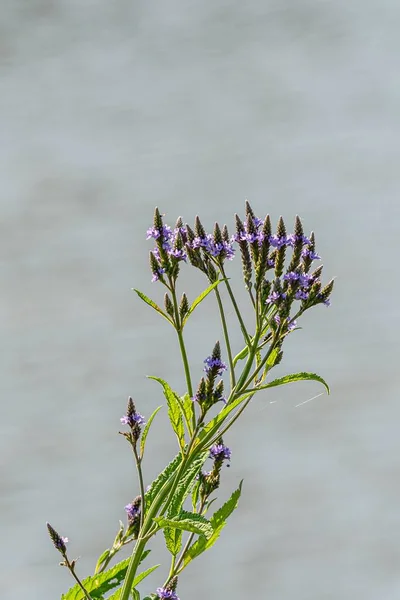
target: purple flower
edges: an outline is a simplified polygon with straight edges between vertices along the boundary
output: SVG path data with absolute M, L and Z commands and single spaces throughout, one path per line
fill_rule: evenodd
M 287 238 L 286 236 L 282 236 L 280 237 L 276 235 L 272 235 L 271 237 L 270 235 L 270 242 L 271 246 L 276 248 L 280 248 L 286 245 L 287 243 Z
M 141 414 L 137 413 L 136 413 L 131 416 L 124 415 L 121 419 L 120 418 L 121 423 L 125 424 L 131 427 L 133 427 L 135 424 L 142 425 L 146 422 L 144 418 Z
M 298 289 L 295 294 L 295 298 L 299 300 L 307 300 L 308 298 L 308 293 L 305 291 L 301 289 Z
M 159 267 L 157 271 L 158 272 L 153 272 L 153 273 L 152 277 L 151 282 L 155 282 L 159 280 L 163 273 L 164 274 L 166 269 Z
M 305 258 L 309 258 L 312 260 L 320 260 L 321 258 L 319 255 L 309 248 L 308 249 L 307 247 L 302 250 L 302 257 Z
M 231 450 L 226 446 L 222 444 L 215 444 L 210 448 L 210 452 L 209 457 L 214 459 L 217 460 L 230 460 L 231 458 Z
M 274 267 L 275 265 L 275 260 L 273 259 L 267 259 L 267 263 L 269 267 Z
M 293 271 L 286 273 L 283 278 L 284 280 L 291 281 L 295 281 L 299 280 L 300 276 L 299 274 Z
M 169 251 L 169 255 L 179 260 L 183 260 L 186 261 L 187 259 L 187 254 L 183 249 L 179 249 L 177 248 Z
M 162 229 L 157 228 L 153 226 L 148 229 L 146 235 L 146 239 L 148 239 L 152 238 L 156 240 L 161 236 L 163 237 L 163 240 L 170 240 L 173 235 L 171 228 L 167 225 L 163 225 Z
M 276 303 L 281 297 L 282 299 L 286 298 L 286 294 L 284 293 L 279 293 L 275 291 L 274 290 L 268 297 L 266 301 L 267 304 Z
M 322 302 L 325 306 L 329 307 L 331 304 L 331 302 L 329 298 L 327 298 L 322 301 Z M 322 296 L 320 295 L 317 297 L 321 298 Z
M 175 591 L 169 590 L 171 589 L 159 587 L 156 591 L 158 596 L 160 599 L 179 600 L 179 599 Z
M 299 282 L 302 287 L 308 287 L 312 282 L 313 284 L 313 279 L 312 275 L 308 274 L 300 274 L 299 277 Z
M 135 517 L 140 514 L 140 506 L 137 506 L 137 503 L 131 503 L 127 505 L 124 508 L 127 514 L 129 521 L 134 520 Z
M 303 245 L 311 244 L 310 243 L 310 239 L 305 236 L 306 235 L 298 236 L 294 234 L 289 234 L 287 237 L 287 245 L 292 247 L 294 246 L 296 242 L 301 241 Z
M 209 375 L 210 371 L 216 369 L 217 371 L 215 376 L 222 375 L 223 371 L 227 370 L 227 365 L 220 360 L 222 359 L 217 358 L 213 358 L 211 355 L 204 360 L 205 366 L 203 370 Z
M 297 325 L 297 321 L 295 320 L 290 320 L 288 323 L 288 331 L 292 331 Z

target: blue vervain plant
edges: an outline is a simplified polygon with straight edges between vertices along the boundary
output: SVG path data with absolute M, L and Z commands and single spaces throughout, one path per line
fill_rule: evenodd
M 125 506 L 127 524 L 121 522 L 112 545 L 100 555 L 93 574 L 82 581 L 76 575 L 76 560 L 70 560 L 67 554 L 67 538 L 60 536 L 49 523 L 48 531 L 55 547 L 63 555 L 61 565 L 67 567 L 77 584 L 62 596 L 62 600 L 96 600 L 108 598 L 115 600 L 140 600 L 139 584 L 160 565 L 153 565 L 139 572 L 139 567 L 150 551 L 147 547 L 154 536 L 162 530 L 171 562 L 162 586 L 143 600 L 164 599 L 179 600 L 177 593 L 178 576 L 196 558 L 214 545 L 229 517 L 236 508 L 241 494 L 242 482 L 223 505 L 210 516 L 210 508 L 220 484 L 223 462 L 231 460 L 231 450 L 224 442 L 225 436 L 258 391 L 302 380 L 314 380 L 330 388 L 318 374 L 301 372 L 270 380 L 270 371 L 282 361 L 284 340 L 295 330 L 299 319 L 305 311 L 319 304 L 329 306 L 334 280 L 321 287 L 322 265 L 312 270 L 313 262 L 321 260 L 315 249 L 315 235 L 305 236 L 299 216 L 295 218 L 294 231 L 288 235 L 282 216 L 278 222 L 276 232 L 272 232 L 270 217 L 258 219 L 247 201 L 244 222 L 236 215 L 236 232 L 231 237 L 225 224 L 222 228 L 216 223 L 212 234 L 206 232 L 198 216 L 192 230 L 179 216 L 174 229 L 165 224 L 159 210 L 155 210 L 153 225 L 147 232 L 147 239 L 155 239 L 155 248 L 149 254 L 153 282 L 157 281 L 166 288 L 163 308 L 137 289 L 138 296 L 168 322 L 176 332 L 186 381 L 186 391 L 182 395 L 171 388 L 167 381 L 155 376 L 151 377 L 162 386 L 172 429 L 177 439 L 178 453 L 145 491 L 144 485 L 143 462 L 148 433 L 160 406 L 146 419 L 137 411 L 133 399 L 129 397 L 126 413 L 120 420 L 128 429 L 121 433 L 131 447 L 138 474 L 138 495 Z M 187 354 L 183 329 L 193 312 L 210 293 L 215 296 L 222 327 L 227 363 L 223 362 L 220 341 L 216 342 L 210 354 L 204 361 L 203 375 L 194 388 L 192 371 Z M 247 327 L 225 269 L 227 262 L 233 259 L 238 248 L 241 257 L 243 277 L 254 319 L 252 329 Z M 209 285 L 191 304 L 185 292 L 178 298 L 177 283 L 182 263 L 186 263 L 202 273 Z M 225 288 L 243 337 L 243 348 L 234 356 L 220 286 Z M 121 548 L 134 542 L 132 557 L 108 567 Z M 227 393 L 222 376 L 229 372 L 229 385 Z M 216 405 L 221 406 L 215 417 L 210 417 L 210 410 Z M 212 461 L 211 470 L 204 470 L 204 464 L 209 457 Z

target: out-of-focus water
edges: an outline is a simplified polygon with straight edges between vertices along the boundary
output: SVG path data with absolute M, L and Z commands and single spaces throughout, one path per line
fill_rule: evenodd
M 79 574 L 86 575 L 100 552 L 111 542 L 125 505 L 136 493 L 133 464 L 124 441 L 117 433 L 129 393 L 146 416 L 163 400 L 159 389 L 144 374 L 164 376 L 183 392 L 184 384 L 173 332 L 133 296 L 133 285 L 160 300 L 162 288 L 150 284 L 144 235 L 157 204 L 172 223 L 179 213 L 190 222 L 198 211 L 209 228 L 215 220 L 230 222 L 247 197 L 259 213 L 291 219 L 300 213 L 307 230 L 315 229 L 327 275 L 339 276 L 331 308 L 316 308 L 289 341 L 280 373 L 311 369 L 327 377 L 333 393 L 295 407 L 321 390 L 313 383 L 260 395 L 227 441 L 233 450 L 232 467 L 224 472 L 223 498 L 245 477 L 242 503 L 218 544 L 183 576 L 179 588 L 180 599 L 262 597 L 283 600 L 394 600 L 400 598 L 400 542 L 398 308 L 400 105 L 399 50 L 400 5 L 396 1 L 297 0 L 166 2 L 43 0 L 4 0 L 0 14 L 1 236 L 1 504 L 0 597 L 9 600 L 59 598 L 71 583 L 48 540 L 44 524 L 47 519 L 70 540 L 71 556 L 81 555 Z M 190 358 L 200 369 L 218 334 L 211 301 L 187 329 Z M 163 415 L 155 426 L 146 463 L 147 484 L 176 449 Z M 144 582 L 147 593 L 164 581 L 165 567 Z

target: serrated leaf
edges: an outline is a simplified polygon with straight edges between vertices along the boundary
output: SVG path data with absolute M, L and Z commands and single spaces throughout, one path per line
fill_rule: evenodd
M 181 514 L 182 507 L 186 499 L 190 493 L 196 478 L 204 463 L 208 456 L 208 451 L 196 457 L 187 469 L 177 485 L 176 489 L 166 512 L 166 518 L 175 518 Z M 176 556 L 180 550 L 182 542 L 182 531 L 176 528 L 171 528 L 165 527 L 163 530 L 167 548 L 172 555 Z
M 145 295 L 145 294 L 138 290 L 133 288 L 133 289 L 137 294 L 145 303 L 151 307 L 157 312 L 160 314 L 175 328 L 175 326 L 173 322 L 169 316 L 152 300 Z
M 153 412 L 149 418 L 144 428 L 141 436 L 140 445 L 140 457 L 143 458 L 144 451 L 147 437 L 151 424 L 159 410 L 163 407 L 162 406 L 158 406 Z
M 193 401 L 187 392 L 186 394 L 180 397 L 181 403 L 180 405 L 183 415 L 188 431 L 190 438 L 193 433 L 192 421 L 193 415 Z
M 232 494 L 228 501 L 218 510 L 214 514 L 210 519 L 210 523 L 213 529 L 213 535 L 208 539 L 201 537 L 190 547 L 185 555 L 183 566 L 183 569 L 196 557 L 213 546 L 219 537 L 222 530 L 226 524 L 227 519 L 237 507 L 240 496 L 241 494 L 242 482 L 241 480 L 239 487 Z
M 173 518 L 180 514 L 184 502 L 191 491 L 193 483 L 195 480 L 208 456 L 209 452 L 208 450 L 205 452 L 201 453 L 198 457 L 194 458 L 192 462 L 185 472 L 183 476 L 179 481 L 166 513 L 167 518 Z
M 145 499 L 146 509 L 148 509 L 151 505 L 158 493 L 166 482 L 171 479 L 171 478 L 177 469 L 180 465 L 182 460 L 182 456 L 180 452 L 175 457 L 167 466 L 158 476 L 152 483 L 148 489 L 145 494 Z
M 300 373 L 291 374 L 274 380 L 267 384 L 257 387 L 256 390 L 260 390 L 283 385 L 290 383 L 293 383 L 298 381 L 309 380 L 317 381 L 323 384 L 326 389 L 328 394 L 330 394 L 330 390 L 328 385 L 323 378 L 318 375 L 314 373 L 304 372 L 298 372 Z
M 124 579 L 130 559 L 128 558 L 115 565 L 110 569 L 102 573 L 94 575 L 83 580 L 82 584 L 94 600 L 102 599 L 105 594 L 119 585 Z M 85 600 L 85 595 L 77 583 L 74 587 L 69 590 L 66 594 L 62 596 L 61 600 Z
M 178 394 L 172 390 L 172 389 L 166 381 L 160 378 L 153 376 L 148 377 L 158 382 L 162 385 L 165 397 L 167 401 L 168 409 L 168 414 L 173 430 L 177 437 L 180 448 L 183 450 L 186 446 L 181 404 L 181 400 Z
M 221 279 L 216 281 L 206 288 L 193 302 L 190 307 L 188 312 L 185 316 L 182 322 L 182 330 L 188 319 L 195 309 L 210 293 L 212 291 L 222 282 L 226 280 L 222 279 Z
M 155 517 L 154 521 L 158 524 L 160 528 L 169 527 L 198 534 L 204 536 L 208 539 L 212 536 L 213 530 L 209 521 L 199 514 L 183 511 L 178 517 L 169 519 L 164 517 Z

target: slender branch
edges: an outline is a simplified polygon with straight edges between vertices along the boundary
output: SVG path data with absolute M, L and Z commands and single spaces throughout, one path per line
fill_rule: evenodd
M 144 487 L 143 474 L 141 466 L 141 459 L 139 456 L 135 445 L 132 445 L 133 452 L 135 457 L 135 459 L 138 475 L 140 489 L 141 501 L 140 524 L 140 528 L 143 527 L 145 507 L 145 492 Z
M 233 305 L 238 319 L 247 345 L 251 344 L 250 343 L 250 338 L 241 315 L 232 290 L 224 270 L 223 265 L 221 265 L 220 268 L 223 275 L 225 284 L 226 286 Z
M 230 379 L 231 389 L 233 389 L 236 383 L 235 379 L 235 375 L 231 348 L 228 330 L 224 311 L 222 302 L 221 297 L 217 288 L 214 289 L 217 300 L 220 313 L 221 321 L 223 329 L 226 348 L 227 348 L 228 359 L 230 368 Z
M 87 591 L 78 577 L 75 572 L 74 565 L 74 560 L 72 564 L 71 564 L 65 553 L 64 557 L 65 563 L 70 572 L 83 592 L 87 600 L 93 600 L 91 596 Z

